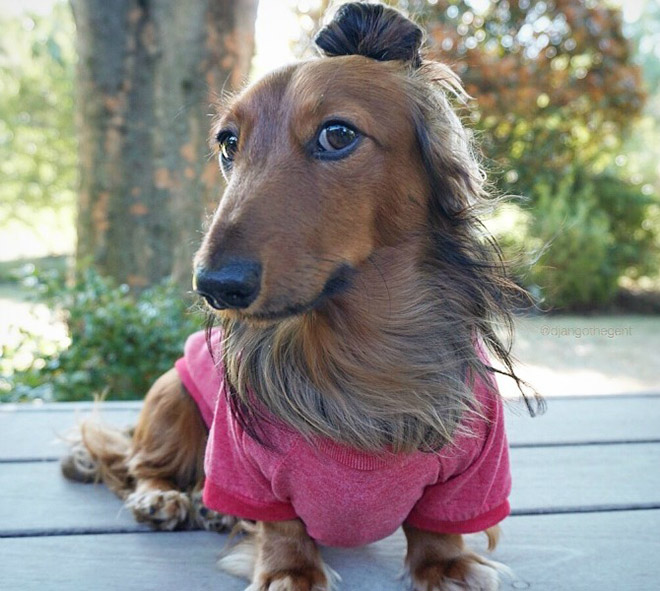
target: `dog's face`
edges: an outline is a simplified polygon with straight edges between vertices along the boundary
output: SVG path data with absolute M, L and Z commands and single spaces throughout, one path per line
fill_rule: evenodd
M 318 59 L 291 66 L 275 72 L 246 90 L 220 115 L 213 131 L 213 141 L 227 186 L 195 262 L 197 291 L 215 308 L 247 320 L 277 320 L 312 309 L 346 287 L 372 253 L 381 246 L 395 245 L 423 227 L 426 210 L 424 204 L 428 191 L 405 78 L 399 62 L 380 62 L 359 55 Z

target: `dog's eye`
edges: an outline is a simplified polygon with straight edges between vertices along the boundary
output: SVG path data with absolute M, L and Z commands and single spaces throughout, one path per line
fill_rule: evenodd
M 318 141 L 320 147 L 327 151 L 334 151 L 344 149 L 355 141 L 356 137 L 356 132 L 352 129 L 344 125 L 336 124 L 332 124 L 322 128 Z
M 229 164 L 233 161 L 238 150 L 238 138 L 236 134 L 230 131 L 224 131 L 219 133 L 217 137 L 220 153 L 221 164 Z
M 318 136 L 317 143 L 316 155 L 322 158 L 341 158 L 349 154 L 357 144 L 360 136 L 357 131 L 347 125 L 340 123 L 330 123 L 322 128 Z

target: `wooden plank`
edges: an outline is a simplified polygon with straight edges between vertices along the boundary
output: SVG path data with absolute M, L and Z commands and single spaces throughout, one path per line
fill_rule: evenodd
M 99 591 L 120 589 L 124 590 L 219 589 L 223 591 L 243 591 L 248 583 L 218 570 L 215 565 L 218 556 L 227 541 L 227 536 L 202 532 L 179 532 L 171 533 L 78 536 L 5 539 L 0 539 L 0 570 L 3 584 L 7 589 L 63 591 L 79 588 L 93 588 Z M 342 581 L 341 590 L 348 591 L 375 589 L 382 591 L 401 591 L 401 583 L 398 578 L 404 557 L 399 550 L 401 544 L 395 544 L 395 561 L 388 547 L 383 553 L 373 546 L 348 551 L 325 548 L 325 558 L 332 567 L 341 571 Z
M 512 450 L 512 465 L 514 485 L 511 501 L 513 510 L 523 514 L 568 511 L 660 507 L 660 444 L 644 444 L 537 448 L 519 448 Z M 68 482 L 60 475 L 58 464 L 53 462 L 38 463 L 9 463 L 0 465 L 0 488 L 3 492 L 3 501 L 0 505 L 0 535 L 22 535 L 44 531 L 101 531 L 137 528 L 128 512 L 122 511 L 120 502 L 103 487 Z
M 567 515 L 554 515 L 510 518 L 503 525 L 504 534 L 498 551 L 494 554 L 494 558 L 512 567 L 517 578 L 502 585 L 503 589 L 532 589 L 536 591 L 650 591 L 657 588 L 660 577 L 660 561 L 656 560 L 660 552 L 660 538 L 657 534 L 660 523 L 660 510 Z
M 503 539 L 495 558 L 513 567 L 517 579 L 502 587 L 540 591 L 570 590 L 575 591 L 650 591 L 657 588 L 660 572 L 660 563 L 656 558 L 660 550 L 660 539 L 657 534 L 660 523 L 660 510 L 628 512 L 512 518 L 505 522 Z
M 54 462 L 0 464 L 0 487 L 3 501 L 0 505 L 0 536 L 27 535 L 40 535 L 47 533 L 136 531 L 148 531 L 146 526 L 136 523 L 131 513 L 123 508 L 123 503 L 103 485 L 83 484 L 69 481 L 61 475 L 58 464 Z
M 61 412 L 89 411 L 99 408 L 107 408 L 115 410 L 139 410 L 142 406 L 142 401 L 138 400 L 132 401 L 112 401 L 94 402 L 90 401 L 68 402 L 55 402 L 45 403 L 41 402 L 23 403 L 0 403 L 0 412 L 22 413 Z
M 93 589 L 97 591 L 113 591 L 119 589 L 126 591 L 155 591 L 181 589 L 221 589 L 225 591 L 244 591 L 245 582 L 218 571 L 214 565 L 224 541 L 219 535 L 205 532 L 178 532 L 174 534 L 165 533 L 39 537 L 35 538 L 0 539 L 0 569 L 3 588 L 27 591 L 69 591 L 73 589 Z
M 566 511 L 587 511 L 603 508 L 660 507 L 660 443 L 646 444 L 640 443 L 573 447 L 517 448 L 511 450 L 513 485 L 511 504 L 514 511 L 526 513 Z
M 512 446 L 581 444 L 599 442 L 660 441 L 660 396 L 632 396 L 569 398 L 549 398 L 547 414 L 532 419 L 527 414 L 522 404 L 507 403 L 507 423 L 509 440 Z M 32 405 L 0 405 L 0 461 L 15 461 L 23 459 L 58 459 L 65 450 L 60 438 L 79 420 L 91 413 L 92 405 L 88 403 L 57 403 L 36 407 Z M 134 425 L 140 406 L 140 402 L 118 403 L 101 404 L 100 415 L 102 419 L 119 426 Z
M 660 395 L 626 396 L 613 396 L 564 398 L 547 398 L 548 409 L 545 414 L 534 418 L 529 417 L 523 404 L 507 403 L 507 430 L 511 446 L 570 444 L 577 443 L 644 441 L 660 441 Z
M 72 589 L 94 588 L 99 591 L 120 589 L 140 591 L 178 589 L 221 589 L 225 591 L 242 591 L 246 584 L 217 570 L 213 564 L 227 537 L 203 532 L 40 537 L 34 538 L 0 539 L 0 566 L 3 588 L 25 591 L 68 591 Z M 649 591 L 656 588 L 660 575 L 660 562 L 655 559 L 660 553 L 660 511 L 633 511 L 625 512 L 509 518 L 504 525 L 504 536 L 494 557 L 514 569 L 515 579 L 503 580 L 502 589 L 533 589 L 537 591 L 571 590 L 576 591 Z M 389 539 L 358 549 L 323 549 L 324 560 L 342 576 L 341 591 L 363 591 L 368 588 L 383 591 L 400 591 L 404 587 L 399 577 L 402 567 L 404 544 L 402 533 L 398 532 Z
M 660 562 L 656 558 L 660 550 L 660 537 L 657 533 L 660 522 L 660 510 L 649 510 L 562 515 L 522 516 L 511 517 L 503 522 L 501 539 L 497 550 L 491 555 L 485 552 L 485 535 L 468 536 L 468 544 L 482 554 L 503 563 L 512 569 L 513 577 L 501 577 L 501 591 L 510 590 L 532 589 L 536 591 L 650 591 L 657 588 L 660 577 Z M 367 564 L 371 561 L 379 566 L 382 559 L 400 565 L 405 549 L 405 541 L 400 531 L 390 538 L 359 550 L 368 552 L 367 556 L 357 554 L 355 559 Z M 330 565 L 342 574 L 349 550 L 326 549 L 324 556 Z M 351 591 L 380 588 L 380 580 L 362 586 L 346 587 Z
M 57 460 L 65 453 L 66 446 L 64 439 L 76 424 L 93 413 L 93 405 L 88 403 L 63 403 L 37 407 L 26 405 L 0 405 L 0 462 L 27 460 Z M 130 426 L 135 424 L 142 403 L 104 403 L 101 407 L 100 416 L 104 421 L 119 427 Z

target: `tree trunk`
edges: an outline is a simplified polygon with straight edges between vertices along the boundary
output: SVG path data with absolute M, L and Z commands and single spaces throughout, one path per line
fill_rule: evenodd
M 224 89 L 238 89 L 247 76 L 254 47 L 254 24 L 258 0 L 112 0 L 71 0 L 77 31 L 79 59 L 77 74 L 77 119 L 81 174 L 77 228 L 78 234 L 77 261 L 89 261 L 104 274 L 135 287 L 147 286 L 171 274 L 176 281 L 187 282 L 191 272 L 191 260 L 200 238 L 200 227 L 206 206 L 217 199 L 223 184 L 215 162 L 209 160 L 208 136 L 212 106 Z

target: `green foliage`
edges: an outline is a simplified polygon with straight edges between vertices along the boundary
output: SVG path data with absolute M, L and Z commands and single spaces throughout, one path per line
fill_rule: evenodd
M 594 187 L 590 183 L 576 191 L 574 179 L 566 176 L 554 191 L 548 186 L 539 186 L 536 209 L 530 231 L 542 254 L 531 270 L 531 280 L 541 287 L 545 300 L 544 304 L 556 307 L 571 305 L 601 304 L 611 298 L 617 288 L 617 273 L 608 257 L 613 241 L 609 220 L 602 210 L 598 210 L 594 195 Z
M 91 400 L 95 395 L 106 394 L 108 399 L 123 400 L 141 398 L 156 378 L 169 369 L 182 352 L 186 337 L 201 326 L 200 315 L 190 314 L 177 286 L 167 283 L 143 291 L 138 294 L 134 293 L 125 285 L 119 286 L 90 269 L 80 273 L 75 285 L 67 288 L 61 274 L 41 276 L 37 274 L 30 278 L 42 299 L 65 314 L 70 336 L 70 343 L 68 347 L 54 353 L 38 353 L 28 368 L 15 372 L 0 379 L 0 401 L 21 401 L 40 398 L 47 401 L 78 400 Z M 29 343 L 23 342 L 17 349 Z
M 578 180 L 582 185 L 589 183 L 593 184 L 593 191 L 596 198 L 596 206 L 608 220 L 613 244 L 608 254 L 609 260 L 620 276 L 636 277 L 657 273 L 658 255 L 657 243 L 660 227 L 657 223 L 657 216 L 654 212 L 660 202 L 657 195 L 646 191 L 647 185 L 643 186 L 625 180 L 614 174 L 607 172 L 596 176 L 583 178 Z M 656 224 L 652 221 L 656 217 Z
M 18 221 L 31 228 L 35 223 L 34 208 L 60 213 L 66 210 L 71 224 L 77 175 L 73 106 L 75 54 L 73 45 L 74 25 L 68 4 L 59 1 L 48 16 L 35 15 L 6 17 L 0 20 L 1 35 L 0 40 L 0 175 L 4 179 L 0 186 L 0 225 Z
M 654 244 L 657 234 L 652 224 L 646 223 L 650 217 L 649 209 L 653 207 L 653 198 L 644 194 L 639 187 L 608 174 L 595 176 L 586 174 L 583 169 L 577 168 L 554 184 L 540 183 L 536 186 L 537 196 L 532 215 L 520 217 L 518 226 L 513 233 L 510 227 L 504 231 L 503 245 L 508 255 L 524 250 L 527 255 L 527 266 L 533 260 L 531 267 L 522 266 L 518 269 L 523 283 L 542 298 L 544 308 L 588 308 L 609 303 L 617 292 L 620 278 L 624 276 L 634 277 L 653 272 L 657 254 Z

